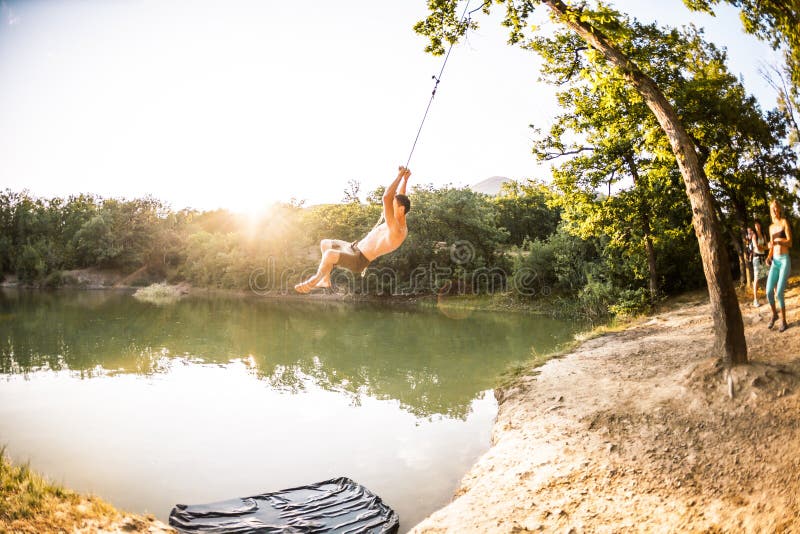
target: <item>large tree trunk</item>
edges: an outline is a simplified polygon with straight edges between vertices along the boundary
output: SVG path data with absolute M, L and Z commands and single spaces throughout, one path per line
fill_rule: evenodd
M 617 67 L 628 82 L 640 93 L 667 136 L 672 148 L 685 183 L 693 214 L 693 224 L 698 241 L 708 288 L 715 330 L 715 349 L 726 365 L 747 363 L 747 349 L 741 312 L 733 284 L 727 253 L 722 240 L 718 221 L 715 215 L 712 197 L 707 179 L 698 161 L 695 147 L 674 109 L 652 79 L 645 74 L 601 33 L 580 18 L 578 13 L 559 0 L 542 0 L 561 21 L 576 32 L 591 46 L 603 54 L 610 63 Z

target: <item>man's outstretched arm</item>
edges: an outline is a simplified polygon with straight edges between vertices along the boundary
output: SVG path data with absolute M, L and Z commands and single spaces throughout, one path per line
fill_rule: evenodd
M 394 206 L 393 202 L 399 185 L 406 175 L 410 175 L 410 171 L 404 167 L 400 166 L 398 170 L 398 175 L 389 187 L 385 191 L 383 195 L 383 206 L 386 223 L 392 231 L 399 229 L 399 226 L 394 213 Z
M 411 173 L 407 168 L 404 174 L 403 179 L 399 185 L 397 192 L 399 194 L 406 195 L 406 189 L 408 181 L 409 178 Z

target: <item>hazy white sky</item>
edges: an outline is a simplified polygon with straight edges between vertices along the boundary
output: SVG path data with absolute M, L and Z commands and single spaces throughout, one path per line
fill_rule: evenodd
M 82 192 L 129 197 L 151 194 L 177 208 L 255 210 L 277 200 L 304 199 L 310 203 L 339 201 L 348 179 L 360 180 L 364 193 L 390 181 L 407 158 L 442 60 L 423 53 L 425 40 L 413 32 L 412 25 L 426 14 L 425 1 L 346 0 L 342 2 L 255 0 L 208 1 L 204 0 L 0 0 L 0 186 L 48 197 Z M 415 182 L 468 185 L 492 176 L 547 178 L 548 172 L 530 155 L 531 123 L 546 130 L 556 112 L 552 88 L 538 82 L 538 56 L 508 45 L 497 20 L 478 14 L 483 25 L 453 51 L 410 165 Z M 767 46 L 744 34 L 734 9 L 721 9 L 716 19 L 688 12 L 680 0 L 616 0 L 614 6 L 644 21 L 675 25 L 692 22 L 705 27 L 708 39 L 728 48 L 731 70 L 742 75 L 746 86 L 767 109 L 775 106 L 774 95 L 756 73 L 760 61 L 778 59 Z

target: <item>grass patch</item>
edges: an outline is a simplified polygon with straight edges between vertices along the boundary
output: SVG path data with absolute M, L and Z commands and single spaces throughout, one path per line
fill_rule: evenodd
M 507 294 L 501 293 L 496 294 L 458 295 L 430 296 L 422 298 L 417 303 L 422 307 L 461 311 L 527 311 L 526 307 L 515 302 L 513 298 Z
M 50 500 L 54 499 L 75 504 L 79 502 L 77 495 L 61 487 L 50 483 L 42 477 L 31 471 L 28 464 L 17 466 L 11 464 L 5 457 L 5 447 L 1 447 L 0 452 L 0 493 L 3 505 L 0 509 L 0 524 L 5 524 L 22 519 L 28 519 L 42 513 L 47 507 Z
M 572 349 L 580 344 L 595 338 L 608 334 L 617 333 L 625 330 L 635 323 L 644 318 L 649 317 L 646 315 L 639 315 L 635 316 L 613 317 L 606 323 L 594 326 L 592 329 L 576 334 Z
M 545 353 L 538 352 L 535 348 L 531 348 L 531 357 L 527 360 L 510 364 L 499 376 L 497 387 L 503 389 L 511 387 L 521 378 L 527 376 L 535 376 L 539 372 L 535 370 L 542 366 L 552 359 L 562 357 L 570 352 L 579 345 L 582 341 L 577 338 L 582 334 L 577 334 L 573 340 L 560 344 L 552 351 Z
M 586 341 L 609 334 L 623 331 L 646 316 L 639 316 L 635 317 L 613 318 L 604 324 L 597 325 L 586 331 L 577 333 L 572 340 L 560 344 L 552 351 L 545 353 L 538 352 L 535 348 L 531 348 L 531 355 L 528 360 L 512 363 L 499 375 L 497 388 L 503 389 L 511 387 L 521 378 L 527 376 L 534 376 L 538 373 L 537 369 L 552 359 L 562 357 L 570 353 Z
M 551 297 L 541 297 L 537 299 L 521 299 L 511 291 L 488 294 L 473 294 L 430 296 L 421 297 L 416 302 L 420 307 L 459 311 L 504 311 L 540 314 L 556 317 L 573 317 L 568 314 L 562 314 L 555 298 Z
M 621 332 L 660 313 L 672 311 L 684 306 L 705 304 L 708 300 L 707 290 L 695 290 L 662 300 L 648 313 L 644 312 L 633 315 L 620 315 L 612 317 L 602 324 L 597 324 L 585 331 L 575 334 L 572 340 L 561 344 L 553 351 L 546 353 L 539 353 L 535 349 L 531 349 L 531 356 L 528 360 L 511 364 L 500 374 L 496 388 L 504 389 L 511 387 L 524 376 L 534 376 L 538 373 L 537 369 L 551 359 L 562 357 L 572 352 L 580 345 L 590 340 L 606 335 Z M 800 284 L 800 275 L 789 280 L 790 287 L 795 283 Z
M 185 288 L 164 283 L 155 283 L 137 290 L 133 295 L 138 299 L 156 304 L 168 304 L 176 301 L 186 294 Z
M 119 513 L 110 505 L 95 497 L 80 495 L 51 482 L 31 470 L 28 464 L 14 465 L 5 455 L 5 447 L 0 447 L 0 532 L 71 532 L 92 522 L 97 525 L 106 525 L 120 517 Z

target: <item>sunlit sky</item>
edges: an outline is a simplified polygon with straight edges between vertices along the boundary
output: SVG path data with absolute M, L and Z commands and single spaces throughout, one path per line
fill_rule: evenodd
M 424 54 L 425 39 L 412 31 L 413 24 L 427 13 L 425 1 L 346 0 L 342 2 L 254 0 L 209 1 L 203 0 L 0 0 L 0 187 L 50 197 L 83 192 L 122 197 L 155 196 L 175 208 L 257 210 L 275 201 L 304 200 L 309 204 L 341 201 L 348 180 L 360 181 L 363 194 L 389 182 L 406 161 L 443 58 Z M 546 130 L 557 113 L 553 88 L 538 81 L 538 56 L 508 45 L 497 16 L 477 15 L 482 27 L 454 48 L 410 164 L 413 183 L 470 185 L 492 176 L 547 179 L 550 172 L 531 155 L 530 123 Z M 728 48 L 730 66 L 766 109 L 776 106 L 774 94 L 757 72 L 762 61 L 778 62 L 778 54 L 742 31 L 736 10 L 720 7 L 716 18 L 689 12 L 679 0 L 616 0 L 611 4 L 643 21 L 672 25 L 695 23 L 705 28 L 707 39 Z

